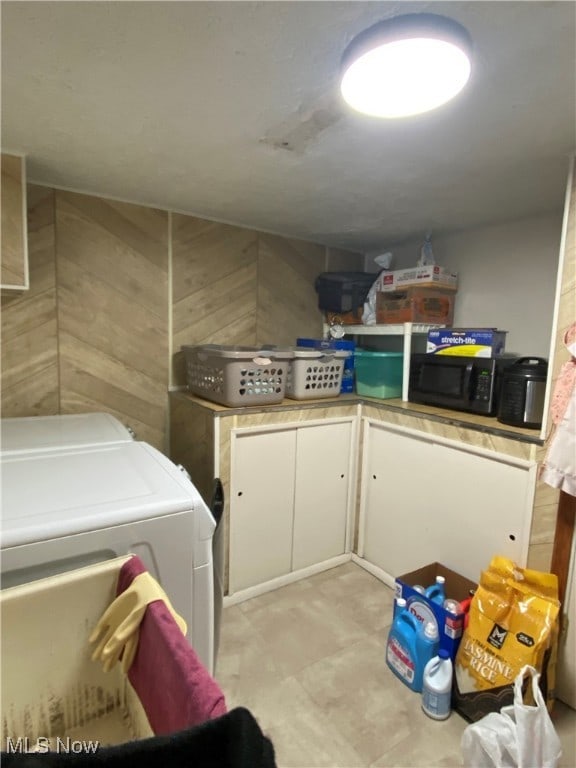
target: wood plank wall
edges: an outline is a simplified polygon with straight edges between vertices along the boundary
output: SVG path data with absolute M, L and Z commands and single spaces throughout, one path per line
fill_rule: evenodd
M 557 330 L 554 342 L 552 380 L 554 386 L 561 368 L 570 358 L 563 340 L 566 331 L 576 318 L 576 164 L 573 158 L 571 184 L 567 197 L 568 214 L 563 265 L 558 306 Z M 532 568 L 540 570 L 549 570 L 551 562 L 558 509 L 559 491 L 538 479 L 536 487 L 528 564 Z M 544 460 L 552 433 L 552 422 L 549 413 L 547 443 L 538 451 L 537 459 L 540 463 Z
M 303 241 L 262 234 L 259 238 L 258 257 L 258 309 L 256 343 L 273 343 L 283 345 L 294 344 L 298 336 L 319 337 L 322 333 L 322 314 L 317 307 L 317 296 L 314 286 L 315 277 L 324 270 L 325 248 L 319 245 Z
M 28 291 L 12 295 L 3 295 L 1 299 L 1 385 L 1 406 L 3 416 L 47 415 L 58 414 L 60 407 L 58 369 L 58 356 L 55 247 L 54 192 L 50 189 L 29 185 L 27 191 L 28 217 L 28 240 L 30 287 Z
M 172 217 L 173 313 L 173 385 L 185 385 L 185 369 L 181 346 L 209 343 L 244 345 L 256 344 L 257 280 L 257 255 L 258 233 L 251 230 L 204 220 L 175 213 Z
M 363 259 L 360 255 L 300 240 L 282 237 L 174 213 L 172 217 L 173 321 L 173 355 L 172 386 L 185 386 L 185 366 L 180 346 L 207 343 L 250 345 L 271 343 L 283 345 L 294 344 L 298 336 L 317 336 L 322 333 L 322 316 L 317 307 L 317 297 L 314 287 L 315 276 L 327 269 L 359 270 Z
M 322 322 L 313 285 L 315 276 L 326 269 L 361 270 L 361 255 L 193 217 L 97 197 L 28 185 L 29 249 L 31 280 L 29 292 L 2 299 L 2 416 L 108 411 L 133 428 L 139 437 L 167 453 L 168 387 L 186 384 L 180 345 L 212 342 L 230 344 L 293 343 L 298 336 L 321 334 Z
M 165 211 L 59 191 L 56 196 L 60 386 L 61 412 L 68 413 L 105 410 L 132 427 L 139 438 L 163 449 L 166 431 L 166 393 L 168 385 L 168 215 Z

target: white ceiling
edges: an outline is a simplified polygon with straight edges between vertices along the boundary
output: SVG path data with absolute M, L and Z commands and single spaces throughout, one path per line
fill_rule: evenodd
M 31 181 L 182 211 L 204 217 L 362 251 L 378 250 L 425 231 L 446 232 L 561 209 L 564 196 L 568 154 L 575 149 L 576 4 L 571 1 L 381 2 L 10 2 L 2 1 L 2 148 L 26 153 Z M 467 27 L 475 47 L 473 73 L 466 90 L 453 102 L 430 114 L 390 122 L 353 114 L 339 99 L 337 77 L 341 54 L 352 37 L 380 19 L 417 10 L 448 15 Z

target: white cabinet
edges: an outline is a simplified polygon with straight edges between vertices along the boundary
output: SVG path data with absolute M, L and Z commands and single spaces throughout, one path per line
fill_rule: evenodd
M 260 583 L 289 572 L 291 568 L 296 444 L 296 430 L 254 434 L 244 433 L 234 441 L 231 485 L 230 514 L 230 591 L 235 591 Z
M 503 554 L 522 564 L 526 562 L 536 471 L 536 463 L 486 451 L 474 446 L 399 427 L 365 420 L 364 458 L 359 545 L 359 555 L 391 578 L 436 561 L 475 581 L 494 554 Z
M 1 158 L 1 235 L 0 258 L 0 288 L 4 292 L 25 290 L 29 288 L 29 281 L 27 235 L 26 188 L 25 157 L 10 154 L 2 153 Z
M 233 593 L 324 562 L 343 554 L 348 550 L 348 524 L 352 503 L 354 456 L 352 449 L 355 437 L 354 418 L 339 421 L 262 429 L 237 429 L 232 438 L 230 505 L 229 590 Z
M 297 430 L 296 471 L 292 570 L 297 570 L 329 559 L 344 553 L 349 494 L 352 428 L 352 422 L 342 422 Z

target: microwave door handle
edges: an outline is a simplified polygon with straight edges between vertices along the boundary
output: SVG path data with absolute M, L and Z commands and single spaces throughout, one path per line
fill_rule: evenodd
M 466 366 L 464 375 L 463 388 L 465 397 L 467 402 L 471 400 L 471 381 L 472 377 L 473 363 L 469 362 Z

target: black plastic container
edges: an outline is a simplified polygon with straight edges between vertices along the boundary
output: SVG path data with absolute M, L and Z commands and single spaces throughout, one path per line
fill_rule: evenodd
M 345 313 L 363 306 L 370 288 L 377 278 L 378 274 L 359 272 L 325 272 L 316 277 L 315 288 L 318 294 L 318 309 L 329 312 Z

